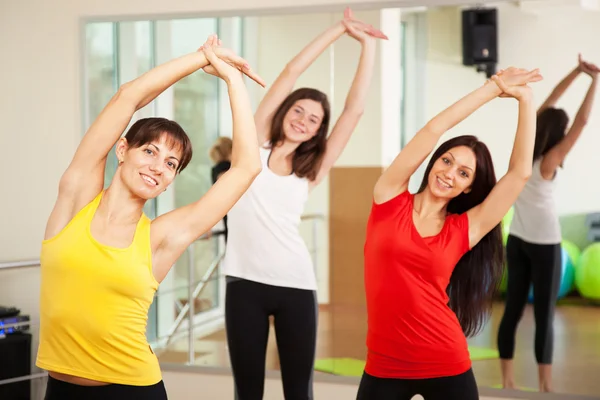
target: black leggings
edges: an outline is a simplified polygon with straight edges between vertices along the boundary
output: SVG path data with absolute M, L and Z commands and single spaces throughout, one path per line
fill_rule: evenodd
M 479 400 L 479 395 L 478 390 L 473 372 L 470 368 L 469 371 L 459 375 L 446 377 L 422 379 L 412 379 L 378 378 L 370 375 L 364 372 L 358 389 L 357 400 L 410 400 L 414 396 L 418 394 L 422 396 L 425 400 Z
M 150 386 L 135 386 L 114 384 L 99 386 L 82 386 L 69 383 L 55 379 L 49 376 L 46 388 L 45 400 L 76 400 L 80 399 L 85 400 L 130 400 L 134 399 L 145 400 L 167 400 L 167 395 L 163 381 Z
M 251 281 L 228 277 L 227 283 L 225 311 L 227 337 L 236 392 L 236 400 L 259 400 L 263 399 L 266 351 L 269 331 L 269 316 L 273 315 L 280 364 L 284 395 L 286 400 L 313 400 L 312 379 L 316 347 L 317 309 L 316 293 L 313 291 L 267 285 Z
M 516 328 L 521 318 L 527 301 L 531 283 L 533 282 L 535 327 L 535 354 L 538 364 L 551 364 L 553 352 L 553 322 L 555 306 L 559 291 L 561 275 L 561 244 L 542 245 L 529 243 L 509 234 L 506 248 L 507 252 L 508 275 L 505 311 L 498 330 L 498 346 L 500 359 L 512 359 L 514 354 Z

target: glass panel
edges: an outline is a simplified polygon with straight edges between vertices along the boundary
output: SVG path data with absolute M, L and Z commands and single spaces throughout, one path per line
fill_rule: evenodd
M 399 112 L 400 122 L 401 148 L 404 148 L 407 142 L 406 135 L 406 109 L 405 105 L 406 97 L 406 87 L 405 83 L 406 77 L 406 37 L 405 33 L 406 27 L 406 23 L 401 21 L 400 28 L 400 90 L 400 114 Z
M 89 127 L 97 117 L 116 91 L 118 87 L 117 56 L 116 33 L 116 24 L 112 23 L 102 22 L 100 23 L 91 23 L 86 26 L 86 52 L 87 102 L 85 124 L 85 130 Z M 117 166 L 116 158 L 112 150 L 107 162 L 105 173 L 105 187 L 109 186 Z
M 198 200 L 211 186 L 211 162 L 208 156 L 208 150 L 219 135 L 219 79 L 199 71 L 181 80 L 173 86 L 174 120 L 178 122 L 189 135 L 193 146 L 194 155 L 190 163 L 177 179 L 175 183 L 175 207 L 181 207 Z M 176 20 L 171 21 L 171 57 L 175 58 L 186 54 L 198 48 L 210 34 L 217 32 L 217 19 L 211 18 Z M 194 246 L 195 281 L 199 281 L 206 273 L 216 255 L 215 241 L 199 241 Z M 174 268 L 174 286 L 183 288 L 176 293 L 176 299 L 186 304 L 188 296 L 186 286 L 188 282 L 188 257 L 180 257 Z M 196 313 L 218 307 L 218 285 L 212 280 L 206 287 L 197 301 Z

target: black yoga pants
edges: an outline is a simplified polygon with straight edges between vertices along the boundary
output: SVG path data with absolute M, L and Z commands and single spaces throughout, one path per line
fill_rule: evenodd
M 259 400 L 263 399 L 266 352 L 269 330 L 269 317 L 273 316 L 285 400 L 313 400 L 312 381 L 316 347 L 317 317 L 318 313 L 316 291 L 268 285 L 233 277 L 227 277 L 225 313 L 227 337 L 231 363 L 235 384 L 236 400 Z
M 500 359 L 512 359 L 514 354 L 516 330 L 526 305 L 531 284 L 533 284 L 534 299 L 533 303 L 535 322 L 535 356 L 538 364 L 551 364 L 553 352 L 553 324 L 555 305 L 560 287 L 561 271 L 561 244 L 536 244 L 527 242 L 509 234 L 506 247 L 508 275 L 505 310 L 499 328 L 497 341 Z
M 85 400 L 130 400 L 134 399 L 145 400 L 167 400 L 167 395 L 163 381 L 150 386 L 137 386 L 114 384 L 99 386 L 82 386 L 69 383 L 55 379 L 49 376 L 46 388 L 44 400 L 76 400 L 80 399 Z
M 467 372 L 459 375 L 445 377 L 422 379 L 410 379 L 380 378 L 372 376 L 364 372 L 358 389 L 357 400 L 409 400 L 416 395 L 420 395 L 426 400 L 479 400 L 478 390 L 473 372 L 470 368 Z

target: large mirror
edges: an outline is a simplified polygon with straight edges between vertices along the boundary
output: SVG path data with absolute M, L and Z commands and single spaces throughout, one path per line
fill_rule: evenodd
M 293 84 L 293 88 L 314 88 L 327 95 L 331 115 L 329 129 L 354 105 L 360 119 L 349 141 L 325 178 L 310 193 L 297 226 L 306 248 L 315 282 L 298 282 L 298 289 L 315 288 L 317 315 L 302 321 L 302 311 L 296 310 L 296 321 L 286 322 L 275 306 L 268 314 L 268 338 L 264 357 L 267 373 L 280 370 L 286 361 L 293 372 L 294 361 L 282 360 L 279 347 L 292 359 L 301 353 L 314 353 L 314 374 L 362 378 L 369 351 L 377 353 L 379 329 L 390 333 L 389 327 L 371 326 L 385 307 L 412 310 L 411 301 L 423 303 L 428 297 L 405 297 L 428 288 L 402 288 L 406 282 L 398 271 L 383 273 L 372 279 L 400 279 L 396 294 L 390 292 L 387 305 L 365 288 L 365 242 L 375 183 L 397 155 L 429 120 L 464 96 L 483 86 L 491 75 L 510 66 L 528 69 L 539 68 L 544 80 L 531 83 L 533 107 L 539 111 L 538 126 L 546 125 L 549 137 L 558 134 L 563 158 L 549 179 L 541 177 L 541 162 L 552 147 L 545 141 L 528 183 L 502 223 L 503 278 L 481 331 L 468 339 L 467 358 L 479 388 L 513 387 L 519 392 L 551 391 L 592 396 L 599 394 L 600 351 L 597 342 L 600 335 L 600 249 L 597 229 L 600 194 L 592 161 L 599 140 L 600 114 L 593 98 L 600 55 L 598 44 L 598 13 L 575 1 L 530 2 L 499 2 L 479 9 L 466 6 L 370 9 L 360 8 L 353 17 L 386 33 L 387 40 L 376 39 L 371 61 L 366 60 L 364 45 L 349 33 L 328 40 L 323 34 L 343 19 L 343 8 L 331 12 L 92 22 L 85 23 L 84 122 L 89 125 L 119 86 L 163 62 L 197 49 L 209 34 L 217 33 L 225 45 L 246 59 L 268 84 L 266 89 L 246 80 L 255 111 L 280 74 L 292 73 L 292 60 L 316 38 L 330 41 Z M 148 337 L 162 363 L 231 368 L 231 349 L 226 328 L 227 311 L 226 290 L 237 282 L 228 280 L 222 264 L 228 247 L 221 224 L 190 247 L 160 287 L 148 320 Z M 219 137 L 231 137 L 232 125 L 226 86 L 215 78 L 199 71 L 184 79 L 138 113 L 137 117 L 159 115 L 177 120 L 190 135 L 194 148 L 194 160 L 169 191 L 147 206 L 147 214 L 153 217 L 200 198 L 212 185 L 211 169 L 222 160 L 210 156 Z M 496 177 L 500 179 L 509 171 L 521 101 L 496 97 L 439 138 L 438 144 L 460 135 L 474 135 L 489 148 Z M 442 329 L 422 313 L 418 319 L 425 336 L 399 331 L 388 343 L 428 348 L 405 376 L 434 374 L 436 360 L 425 360 L 431 352 L 429 330 Z M 362 62 L 373 64 L 366 91 L 354 104 L 348 93 Z M 430 158 L 426 157 L 409 182 L 409 193 L 418 192 Z M 440 332 L 436 346 L 453 348 L 452 335 Z M 244 330 L 231 339 L 246 343 L 254 332 Z M 111 159 L 106 172 L 108 183 L 115 170 L 116 159 Z M 414 310 L 428 310 L 432 319 L 441 314 L 420 303 Z M 434 295 L 431 307 L 442 305 L 443 291 Z M 391 354 L 369 354 L 375 364 Z M 284 330 L 307 331 L 298 339 Z M 379 260 L 394 266 L 393 254 Z M 429 277 L 417 283 L 427 287 Z M 494 257 L 489 253 L 484 266 Z

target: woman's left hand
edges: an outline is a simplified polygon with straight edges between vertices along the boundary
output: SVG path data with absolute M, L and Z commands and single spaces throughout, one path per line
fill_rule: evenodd
M 362 43 L 372 38 L 377 38 L 381 39 L 388 40 L 388 38 L 384 33 L 370 25 L 358 20 L 354 19 L 353 11 L 348 7 L 344 13 L 344 18 L 342 22 L 349 36 L 350 36 Z

